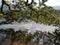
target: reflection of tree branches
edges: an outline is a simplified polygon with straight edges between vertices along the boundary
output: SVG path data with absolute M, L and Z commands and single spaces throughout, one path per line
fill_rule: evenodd
M 50 42 L 51 41 L 56 45 L 60 45 L 59 41 L 60 43 L 60 31 L 59 33 L 60 30 L 57 30 L 56 28 L 55 32 L 52 33 L 48 32 L 49 33 L 45 35 L 49 38 Z M 58 41 L 58 42 L 57 43 L 57 41 Z

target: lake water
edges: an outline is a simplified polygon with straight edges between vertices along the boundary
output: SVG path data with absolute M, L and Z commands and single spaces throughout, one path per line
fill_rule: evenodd
M 23 22 L 19 23 L 15 22 L 12 24 L 5 24 L 0 26 L 0 29 L 4 28 L 2 29 L 10 28 L 15 29 L 13 30 L 17 31 L 21 29 L 22 31 L 26 29 L 28 29 L 28 32 L 34 33 L 36 30 L 43 31 L 44 32 L 45 31 L 49 32 L 47 31 L 51 32 L 55 30 L 56 29 L 57 29 L 59 28 L 52 25 L 46 25 L 34 22 L 34 21 L 29 22 L 31 21 L 28 22 Z

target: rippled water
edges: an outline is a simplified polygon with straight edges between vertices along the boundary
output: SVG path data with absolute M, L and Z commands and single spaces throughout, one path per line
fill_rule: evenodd
M 57 27 L 50 25 L 51 26 L 47 25 L 46 25 L 34 22 L 35 21 L 30 21 L 28 22 L 24 22 L 18 23 L 16 22 L 12 24 L 5 24 L 0 26 L 0 29 L 4 28 L 3 29 L 9 28 L 13 28 L 16 32 L 17 31 L 21 29 L 21 30 L 30 29 L 27 31 L 33 33 L 37 30 L 44 31 L 42 32 L 46 31 L 49 32 L 47 31 L 51 32 L 58 28 L 59 27 Z

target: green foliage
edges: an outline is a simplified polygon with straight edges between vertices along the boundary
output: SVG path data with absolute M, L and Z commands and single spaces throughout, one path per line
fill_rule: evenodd
M 46 24 L 50 24 L 49 25 L 51 24 L 56 25 L 60 25 L 60 17 L 57 13 L 56 10 L 51 7 L 44 7 L 40 8 L 37 9 L 35 7 L 32 11 L 32 9 L 21 11 L 13 11 L 13 10 L 6 13 L 7 14 L 3 17 L 5 18 L 7 23 L 11 23 L 15 21 L 19 22 L 28 20 L 32 20 L 38 22 Z
M 3 18 L 5 16 L 2 14 L 0 14 L 0 18 Z
M 54 24 L 56 20 L 57 21 L 56 19 L 58 18 L 58 15 L 57 15 L 55 10 L 51 7 L 44 7 L 40 9 L 38 14 L 39 16 L 38 21 L 39 21 L 45 24 Z
M 4 18 L 6 19 L 6 23 L 5 21 L 4 24 L 7 23 L 11 23 L 15 21 L 19 22 L 28 20 L 32 20 L 37 22 L 38 24 L 39 22 L 42 23 L 46 24 L 51 25 L 49 24 L 56 25 L 60 25 L 60 18 L 59 14 L 60 16 L 59 12 L 58 14 L 56 10 L 51 7 L 47 6 L 42 7 L 38 8 L 34 8 L 34 6 L 31 6 L 34 4 L 30 4 L 34 2 L 33 0 L 31 3 L 29 3 L 24 0 L 22 0 L 24 1 L 20 0 L 21 2 L 20 1 L 21 5 L 21 10 L 11 10 L 4 13 Z M 41 1 L 41 0 L 38 0 L 41 2 L 41 3 L 44 3 L 42 4 L 40 4 L 40 6 L 44 5 L 44 4 L 47 0 L 42 0 L 42 1 L 42 2 Z M 23 3 L 23 4 L 22 5 L 22 3 Z M 27 5 L 26 6 L 26 4 L 27 4 Z M 18 5 L 17 4 L 17 6 L 18 6 Z M 22 8 L 22 6 L 23 6 L 23 7 Z M 19 9 L 19 8 L 18 7 L 18 9 Z M 24 8 L 26 9 L 23 9 Z

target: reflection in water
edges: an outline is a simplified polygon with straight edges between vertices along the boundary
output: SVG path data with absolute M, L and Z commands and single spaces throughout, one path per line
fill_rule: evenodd
M 34 22 L 35 21 L 27 21 L 29 22 L 24 22 L 18 23 L 16 22 L 12 24 L 5 24 L 0 26 L 0 30 L 2 28 L 6 29 L 7 28 L 12 28 L 16 31 L 20 30 L 21 28 L 21 30 L 28 29 L 30 30 L 28 32 L 34 33 L 36 30 L 44 31 L 48 31 L 51 32 L 58 28 L 59 27 L 57 27 L 50 25 L 51 26 L 47 25 L 46 25 Z

